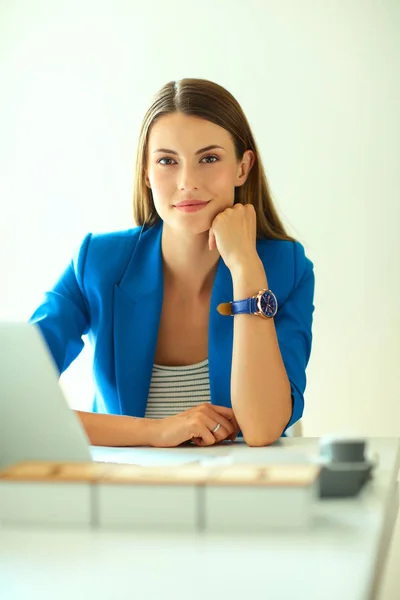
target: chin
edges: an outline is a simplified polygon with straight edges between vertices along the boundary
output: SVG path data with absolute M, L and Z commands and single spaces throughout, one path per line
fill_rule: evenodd
M 188 233 L 195 235 L 201 234 L 209 231 L 212 221 L 209 216 L 205 218 L 197 215 L 183 215 L 173 219 L 165 219 L 164 221 L 168 226 L 177 231 Z
M 181 223 L 174 227 L 175 230 L 186 234 L 195 235 L 199 235 L 204 234 L 208 232 L 212 224 L 196 224 L 192 223 L 188 224 L 183 224 Z

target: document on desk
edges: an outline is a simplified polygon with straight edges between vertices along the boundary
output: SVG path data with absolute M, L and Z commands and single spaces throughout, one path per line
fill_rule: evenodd
M 151 448 L 142 449 L 137 447 L 133 448 L 90 447 L 92 459 L 97 462 L 108 462 L 122 464 L 133 464 L 143 466 L 172 466 L 195 463 L 200 464 L 205 458 L 204 454 L 197 452 L 172 452 L 161 449 Z M 207 456 L 208 460 L 211 457 Z
M 90 447 L 92 459 L 97 462 L 108 462 L 122 464 L 134 464 L 142 466 L 175 466 L 187 464 L 200 464 L 204 466 L 222 466 L 234 464 L 256 464 L 260 465 L 279 464 L 308 464 L 312 458 L 305 453 L 289 449 L 284 449 L 277 447 L 262 448 L 250 447 L 244 444 L 231 446 L 229 453 L 220 454 L 217 447 L 215 454 L 209 452 L 205 453 L 196 448 L 166 448 L 168 449 L 134 447 L 130 448 L 100 447 L 94 446 Z

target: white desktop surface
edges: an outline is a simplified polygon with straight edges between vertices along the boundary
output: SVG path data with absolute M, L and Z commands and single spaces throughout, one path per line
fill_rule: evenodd
M 316 507 L 316 519 L 312 529 L 300 532 L 273 532 L 261 535 L 166 534 L 77 530 L 0 529 L 0 596 L 8 600 L 116 600 L 129 599 L 146 600 L 164 598 L 178 600 L 203 600 L 207 598 L 269 598 L 273 600 L 371 600 L 374 596 L 393 527 L 397 507 L 396 484 L 400 461 L 399 438 L 376 438 L 368 440 L 370 449 L 379 455 L 379 464 L 373 480 L 356 499 L 319 501 Z M 166 465 L 175 460 L 231 459 L 237 462 L 251 460 L 259 461 L 280 460 L 287 462 L 318 453 L 318 440 L 314 438 L 284 439 L 282 447 L 250 448 L 242 443 L 202 449 L 186 447 L 162 450 L 156 449 L 131 449 L 129 462 L 145 463 L 152 454 L 158 465 L 165 455 Z

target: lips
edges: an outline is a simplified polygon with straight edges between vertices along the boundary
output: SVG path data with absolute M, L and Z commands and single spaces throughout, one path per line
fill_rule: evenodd
M 208 202 L 201 201 L 195 200 L 185 200 L 181 202 L 180 202 L 175 205 L 177 207 L 196 206 L 201 206 L 207 204 Z
M 175 210 L 180 212 L 189 214 L 192 213 L 197 213 L 205 208 L 209 203 L 209 201 L 205 202 L 191 199 L 182 201 L 174 206 Z

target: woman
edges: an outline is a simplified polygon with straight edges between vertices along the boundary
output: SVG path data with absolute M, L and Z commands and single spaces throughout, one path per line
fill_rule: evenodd
M 93 368 L 96 391 L 92 413 L 77 411 L 92 445 L 145 446 L 171 447 L 189 441 L 203 447 L 236 437 L 240 431 L 250 446 L 264 446 L 277 440 L 302 414 L 307 365 L 311 349 L 314 282 L 313 267 L 301 244 L 288 237 L 273 205 L 256 143 L 241 107 L 230 93 L 213 82 L 199 79 L 186 79 L 164 85 L 144 117 L 138 145 L 133 213 L 138 227 L 120 232 L 86 236 L 73 260 L 31 318 L 39 327 L 61 374 L 83 349 L 82 335 L 87 333 L 94 348 Z

